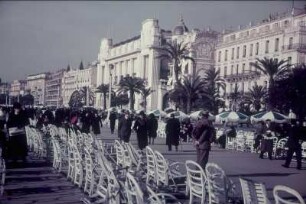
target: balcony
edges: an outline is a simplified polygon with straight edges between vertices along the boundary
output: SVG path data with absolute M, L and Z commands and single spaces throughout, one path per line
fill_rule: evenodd
M 296 51 L 305 53 L 306 51 L 306 44 L 298 43 L 295 44 L 287 45 L 282 46 L 282 50 L 285 51 Z
M 228 76 L 224 76 L 224 79 L 228 82 L 242 81 L 247 80 L 252 80 L 260 77 L 260 72 L 254 71 L 249 71 L 247 72 L 242 73 L 227 75 Z

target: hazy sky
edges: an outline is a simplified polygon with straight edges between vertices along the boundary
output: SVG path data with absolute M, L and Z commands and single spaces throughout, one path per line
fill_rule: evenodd
M 40 1 L 24 1 L 6 2 L 0 1 L 0 78 L 4 81 L 10 81 L 16 79 L 24 79 L 29 74 L 55 70 L 67 67 L 68 63 L 74 68 L 78 67 L 81 59 L 85 65 L 97 58 L 100 42 L 103 37 L 111 37 L 115 43 L 140 34 L 141 22 L 148 18 L 157 18 L 162 29 L 171 30 L 178 24 L 180 13 L 183 16 L 185 23 L 189 29 L 197 28 L 202 29 L 209 26 L 213 29 L 220 31 L 231 26 L 236 28 L 240 25 L 247 25 L 250 21 L 257 22 L 268 17 L 270 13 L 283 12 L 292 7 L 292 1 L 284 1 L 190 1 L 157 1 L 153 2 L 143 1 L 117 1 L 113 2 L 101 1 L 52 1 L 48 2 Z M 295 7 L 304 8 L 304 1 L 294 1 Z

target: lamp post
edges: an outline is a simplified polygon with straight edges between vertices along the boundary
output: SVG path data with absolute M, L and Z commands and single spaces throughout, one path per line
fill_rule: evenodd
M 111 97 L 112 83 L 112 70 L 114 67 L 111 63 L 109 66 L 110 77 L 109 84 L 109 109 L 111 106 Z

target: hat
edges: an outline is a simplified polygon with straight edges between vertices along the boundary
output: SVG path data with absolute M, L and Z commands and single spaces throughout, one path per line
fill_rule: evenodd
M 13 107 L 13 109 L 21 109 L 21 104 L 18 102 L 14 102 Z

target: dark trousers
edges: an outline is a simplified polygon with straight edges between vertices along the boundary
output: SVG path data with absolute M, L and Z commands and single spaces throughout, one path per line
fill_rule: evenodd
M 170 144 L 168 144 L 168 150 L 171 151 L 172 151 L 172 145 Z M 178 150 L 178 146 L 175 146 L 176 150 L 177 152 Z
M 268 151 L 268 156 L 271 161 L 272 159 L 272 151 Z M 263 158 L 263 153 L 264 155 L 265 151 L 261 151 L 259 158 Z
M 287 152 L 287 155 L 285 163 L 286 166 L 289 166 L 291 162 L 294 152 L 296 153 L 297 164 L 297 168 L 301 168 L 301 161 L 302 157 L 301 152 L 301 148 L 293 149 L 294 148 L 289 148 Z
M 112 135 L 114 132 L 115 125 L 115 121 L 111 120 L 110 123 L 110 127 Z
M 205 168 L 208 161 L 209 155 L 209 150 L 207 149 L 198 149 L 197 147 L 197 162 L 203 169 L 205 172 Z

